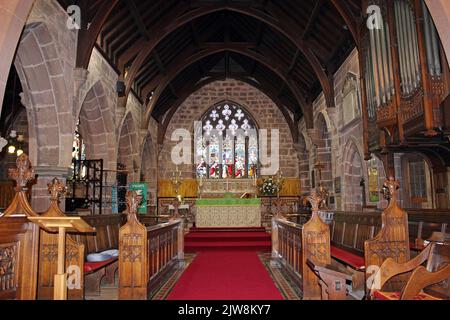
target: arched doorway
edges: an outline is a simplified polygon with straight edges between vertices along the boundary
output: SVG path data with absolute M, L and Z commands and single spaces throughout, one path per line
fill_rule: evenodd
M 366 204 L 364 200 L 365 194 L 363 187 L 363 183 L 365 183 L 366 177 L 364 172 L 362 158 L 360 153 L 354 142 L 350 141 L 346 148 L 344 164 L 344 192 L 345 196 L 344 201 L 344 209 L 350 211 L 361 211 L 364 205 Z

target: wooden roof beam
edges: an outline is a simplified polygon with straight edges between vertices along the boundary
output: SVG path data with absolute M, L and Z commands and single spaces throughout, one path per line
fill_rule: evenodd
M 160 79 L 159 85 L 155 91 L 153 98 L 148 104 L 145 117 L 146 120 L 145 127 L 147 127 L 149 121 L 152 113 L 159 99 L 170 82 L 177 77 L 178 74 L 184 70 L 190 65 L 206 57 L 217 53 L 229 51 L 244 55 L 253 60 L 256 60 L 265 66 L 285 81 L 294 95 L 304 115 L 308 127 L 312 127 L 312 111 L 307 109 L 307 105 L 306 100 L 291 79 L 287 79 L 284 74 L 281 66 L 276 65 L 276 63 L 270 59 L 253 51 L 248 49 L 224 47 L 216 50 L 205 50 L 201 52 L 198 52 L 187 58 L 183 58 L 171 64 L 171 69 L 166 76 Z
M 87 69 L 89 64 L 93 49 L 99 34 L 104 24 L 111 13 L 117 4 L 118 4 L 119 0 L 104 0 L 98 9 L 88 28 L 83 28 L 79 30 L 78 37 L 77 57 L 76 62 L 76 66 L 79 68 L 83 68 Z
M 323 0 L 317 0 L 309 19 L 307 24 L 302 34 L 302 38 L 303 40 L 307 39 L 311 31 L 320 12 L 321 8 L 323 4 Z
M 328 107 L 334 107 L 334 99 L 332 86 L 321 64 L 315 55 L 298 36 L 299 32 L 295 27 L 297 23 L 279 11 L 281 10 L 270 2 L 266 6 L 272 15 L 266 14 L 257 9 L 244 5 L 235 3 L 231 3 L 227 1 L 202 3 L 197 1 L 192 1 L 191 7 L 198 7 L 190 11 L 175 15 L 173 11 L 168 15 L 162 19 L 155 33 L 152 33 L 152 38 L 139 48 L 138 54 L 131 67 L 129 72 L 129 76 L 125 79 L 126 85 L 126 95 L 128 95 L 136 76 L 147 57 L 156 46 L 166 35 L 189 22 L 202 16 L 223 10 L 229 10 L 253 17 L 267 24 L 282 33 L 300 49 L 304 55 L 306 59 L 311 65 L 322 86 Z M 124 98 L 121 103 L 126 103 Z
M 135 0 L 127 0 L 126 3 L 139 30 L 141 34 L 145 39 L 147 42 L 150 38 L 150 34 L 147 28 L 142 19 L 138 9 L 134 1 Z

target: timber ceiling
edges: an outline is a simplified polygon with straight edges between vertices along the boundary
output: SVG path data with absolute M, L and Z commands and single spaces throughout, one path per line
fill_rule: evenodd
M 291 112 L 296 120 L 310 112 L 311 102 L 323 91 L 328 104 L 334 104 L 332 76 L 355 46 L 355 27 L 361 16 L 360 0 L 184 0 L 99 0 L 95 1 L 79 0 L 58 0 L 64 8 L 71 4 L 79 5 L 87 14 L 83 16 L 83 27 L 88 25 L 90 29 L 80 32 L 77 66 L 86 67 L 94 44 L 100 49 L 121 74 L 121 79 L 126 83 L 127 93 L 134 91 L 147 105 L 147 114 L 160 121 L 169 110 L 174 110 L 191 93 L 203 85 L 217 79 L 235 78 L 256 86 L 270 97 L 282 108 Z

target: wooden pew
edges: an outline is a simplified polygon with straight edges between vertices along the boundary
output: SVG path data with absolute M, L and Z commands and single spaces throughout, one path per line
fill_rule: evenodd
M 0 300 L 7 299 L 28 300 L 32 300 L 36 299 L 39 229 L 36 225 L 26 218 L 38 216 L 32 209 L 27 199 L 26 192 L 26 186 L 35 178 L 34 171 L 27 155 L 23 154 L 17 158 L 16 164 L 17 168 L 8 170 L 10 178 L 16 181 L 15 194 L 11 204 L 0 216 Z
M 388 258 L 392 258 L 396 261 L 401 262 L 409 261 L 410 257 L 409 235 L 408 228 L 408 216 L 406 212 L 397 206 L 397 190 L 399 186 L 399 182 L 391 178 L 385 181 L 385 185 L 389 190 L 391 198 L 389 205 L 381 215 L 381 227 L 376 235 L 374 236 L 378 223 L 376 216 L 366 216 L 363 214 L 353 214 L 335 215 L 335 220 L 332 225 L 332 239 L 336 241 L 332 243 L 331 254 L 334 259 L 353 273 L 352 282 L 353 290 L 358 291 L 366 289 L 370 286 L 370 282 L 374 280 L 374 275 L 379 269 L 382 263 Z M 403 275 L 391 280 L 389 284 L 390 288 L 397 288 L 404 284 L 405 278 Z M 360 246 L 364 242 L 364 259 L 361 255 Z M 332 286 L 331 282 L 338 279 L 330 276 L 328 285 Z M 333 274 L 333 270 L 329 269 L 329 274 Z M 342 219 L 343 215 L 347 218 Z
M 176 219 L 159 225 L 147 227 L 138 221 L 137 214 L 137 209 L 143 198 L 133 191 L 127 193 L 127 223 L 120 229 L 119 236 L 119 299 L 128 300 L 147 300 L 151 297 L 155 288 L 164 280 L 166 276 L 174 272 L 177 268 L 184 267 L 184 237 L 183 224 L 181 219 Z
M 383 262 L 380 268 L 375 275 L 375 279 L 370 290 L 370 296 L 372 299 L 387 300 L 421 300 L 450 299 L 450 246 L 432 242 L 416 257 L 404 263 L 397 263 L 394 259 L 390 258 Z M 387 281 L 396 276 L 409 272 L 413 271 L 406 284 L 400 291 L 394 292 L 388 292 L 382 291 Z M 422 266 L 423 262 L 427 262 L 426 267 Z
M 408 214 L 397 205 L 397 191 L 400 183 L 391 177 L 385 181 L 384 186 L 388 188 L 390 196 L 389 206 L 383 212 L 381 216 L 382 223 L 382 227 L 379 233 L 372 239 L 365 241 L 364 246 L 366 273 L 366 282 L 369 282 L 375 273 L 386 259 L 390 258 L 399 263 L 403 263 L 410 260 L 410 251 L 408 225 Z M 403 285 L 406 277 L 400 276 L 391 280 L 390 288 L 397 289 Z M 370 283 L 366 285 L 370 288 Z
M 96 229 L 96 234 L 75 234 L 74 239 L 85 246 L 85 259 L 89 254 L 96 253 L 100 253 L 109 250 L 118 249 L 119 230 L 124 221 L 124 216 L 120 214 L 112 214 L 108 215 L 102 215 L 86 216 L 82 218 L 90 225 Z M 112 286 L 116 285 L 115 280 L 118 270 L 118 256 L 105 261 L 99 262 L 89 262 L 85 261 L 83 266 L 85 291 L 85 295 L 99 295 L 102 284 Z
M 315 273 L 307 264 L 308 260 L 318 264 L 326 265 L 331 263 L 330 246 L 330 233 L 329 226 L 322 221 L 318 214 L 318 208 L 319 204 L 322 200 L 317 192 L 313 191 L 309 199 L 313 207 L 311 219 L 305 225 L 300 225 L 287 221 L 287 219 L 279 215 L 275 216 L 272 221 L 272 254 L 271 265 L 282 269 L 283 271 L 303 293 L 303 299 L 321 299 L 321 289 L 318 276 Z

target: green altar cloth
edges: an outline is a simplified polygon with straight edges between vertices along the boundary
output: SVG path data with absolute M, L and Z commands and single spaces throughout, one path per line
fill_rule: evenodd
M 237 205 L 241 206 L 252 205 L 252 206 L 257 205 L 261 205 L 261 199 L 257 198 L 244 199 L 236 198 L 212 198 L 208 199 L 197 199 L 196 201 L 196 205 L 199 206 L 224 206 Z

